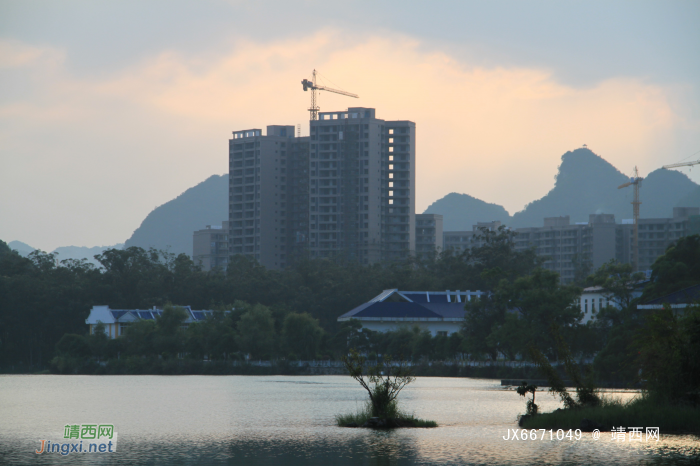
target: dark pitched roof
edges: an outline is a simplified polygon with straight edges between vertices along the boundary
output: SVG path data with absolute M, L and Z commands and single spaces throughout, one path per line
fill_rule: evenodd
M 644 304 L 648 305 L 675 304 L 685 304 L 700 300 L 700 284 L 698 284 L 652 300 Z
M 361 320 L 456 320 L 460 320 L 464 318 L 466 300 L 473 296 L 483 295 L 485 293 L 465 291 L 427 292 L 388 290 L 384 290 L 381 294 L 369 301 L 340 316 L 338 320 L 343 321 L 355 318 Z
M 440 318 L 441 316 L 420 304 L 407 302 L 376 302 L 366 307 L 362 310 L 354 315 L 355 318 L 370 317 L 384 317 L 407 318 Z

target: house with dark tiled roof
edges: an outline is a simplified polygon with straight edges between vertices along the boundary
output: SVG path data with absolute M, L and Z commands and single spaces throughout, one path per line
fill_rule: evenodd
M 417 326 L 423 330 L 428 330 L 433 336 L 440 335 L 449 335 L 459 331 L 464 321 L 465 304 L 472 299 L 487 295 L 487 292 L 477 291 L 400 291 L 396 289 L 389 289 L 384 291 L 373 299 L 340 316 L 337 320 L 341 322 L 356 319 L 360 321 L 363 327 L 371 330 L 385 332 L 395 330 L 402 326 L 412 327 Z
M 90 334 L 93 334 L 96 326 L 100 323 L 104 324 L 106 334 L 112 339 L 122 335 L 130 324 L 140 320 L 154 320 L 162 315 L 163 311 L 155 306 L 151 309 L 147 310 L 139 310 L 111 309 L 105 305 L 95 305 L 91 310 L 86 322 L 89 326 Z M 190 306 L 178 306 L 185 310 L 187 314 L 187 318 L 183 323 L 183 325 L 202 321 L 213 314 L 213 310 L 192 310 Z
M 698 284 L 649 301 L 643 304 L 637 304 L 637 310 L 646 310 L 663 309 L 664 305 L 669 305 L 671 309 L 684 309 L 693 305 L 700 305 L 700 284 Z

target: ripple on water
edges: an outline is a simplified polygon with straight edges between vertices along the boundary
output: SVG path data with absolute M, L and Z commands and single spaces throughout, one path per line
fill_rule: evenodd
M 241 376 L 0 376 L 0 399 L 4 400 L 0 422 L 0 464 L 83 464 L 188 465 L 192 464 L 237 465 L 283 464 L 287 465 L 422 464 L 548 465 L 569 464 L 700 464 L 700 448 L 697 436 L 661 436 L 661 442 L 622 443 L 613 441 L 609 432 L 596 441 L 587 433 L 579 440 L 504 441 L 503 437 L 516 426 L 516 416 L 524 410 L 523 399 L 492 380 L 445 378 L 420 378 L 401 393 L 402 407 L 420 417 L 438 421 L 439 429 L 400 429 L 389 431 L 337 428 L 333 416 L 357 410 L 365 402 L 365 391 L 347 376 L 267 377 Z M 64 424 L 111 422 L 119 434 L 118 453 L 106 456 L 91 454 L 60 459 L 55 455 L 33 453 L 41 438 L 61 440 Z M 546 412 L 560 406 L 558 401 L 542 393 L 537 401 Z M 623 398 L 633 397 L 635 393 L 620 393 Z

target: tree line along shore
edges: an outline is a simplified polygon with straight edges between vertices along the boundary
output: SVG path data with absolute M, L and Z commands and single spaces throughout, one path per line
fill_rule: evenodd
M 243 258 L 234 258 L 226 271 L 203 272 L 187 256 L 137 248 L 107 251 L 98 256 L 99 269 L 83 261 L 68 260 L 57 263 L 54 256 L 37 250 L 25 259 L 0 242 L 0 290 L 4 298 L 0 304 L 0 372 L 106 373 L 299 373 L 309 369 L 297 363 L 301 360 L 339 361 L 352 348 L 372 359 L 384 354 L 410 362 L 419 375 L 542 379 L 542 368 L 499 366 L 495 361 L 533 361 L 532 349 L 551 362 L 561 361 L 561 351 L 550 329 L 555 325 L 578 367 L 592 381 L 607 381 L 638 386 L 671 404 L 696 406 L 700 379 L 700 328 L 697 308 L 690 307 L 680 314 L 667 309 L 640 312 L 630 294 L 630 285 L 641 279 L 629 265 L 610 262 L 594 272 L 581 260 L 574 284 L 560 286 L 557 274 L 541 267 L 542 261 L 532 251 L 514 252 L 511 232 L 504 229 L 495 232 L 483 231 L 484 246 L 459 252 L 445 251 L 398 262 L 363 266 L 339 257 L 329 260 L 298 259 L 293 267 L 273 272 Z M 435 335 L 408 327 L 385 333 L 363 330 L 357 321 L 338 323 L 336 317 L 389 288 L 422 290 L 457 289 L 491 290 L 491 297 L 466 303 L 463 330 L 449 336 Z M 700 235 L 680 238 L 655 262 L 641 301 L 652 299 L 700 283 Z M 84 319 L 96 302 L 121 310 L 163 306 L 162 318 L 132 323 L 123 337 L 110 339 L 98 332 L 89 336 Z M 602 308 L 594 320 L 582 325 L 576 300 L 584 286 L 600 286 L 611 292 L 622 306 Z M 176 304 L 215 310 L 213 318 L 183 327 L 183 312 Z M 248 364 L 250 360 L 276 360 L 269 368 Z M 464 361 L 492 361 L 484 367 L 459 365 Z M 564 379 L 567 375 L 562 365 L 555 366 Z

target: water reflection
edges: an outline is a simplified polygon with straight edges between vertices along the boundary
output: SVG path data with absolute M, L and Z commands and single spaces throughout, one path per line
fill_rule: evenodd
M 436 420 L 441 427 L 434 429 L 399 429 L 388 432 L 338 428 L 334 424 L 334 415 L 357 409 L 365 399 L 363 390 L 347 377 L 164 377 L 0 376 L 0 399 L 3 405 L 0 420 L 0 464 L 261 465 L 345 465 L 482 464 L 486 465 L 627 464 L 700 464 L 700 449 L 697 436 L 661 436 L 661 442 L 617 443 L 606 433 L 596 442 L 588 433 L 580 440 L 505 441 L 509 429 L 516 427 L 515 418 L 525 408 L 522 398 L 489 380 L 422 378 L 402 393 L 403 407 L 419 416 Z M 65 423 L 112 422 L 119 434 L 118 453 L 111 455 L 73 455 L 66 457 L 33 454 L 41 437 L 60 440 Z M 556 409 L 560 403 L 544 394 L 538 400 L 544 410 Z M 632 397 L 632 393 L 622 393 L 620 397 Z

